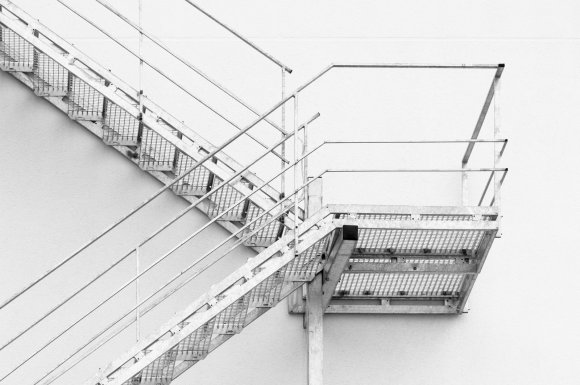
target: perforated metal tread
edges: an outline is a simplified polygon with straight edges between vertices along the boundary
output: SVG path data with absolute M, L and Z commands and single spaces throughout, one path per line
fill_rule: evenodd
M 248 263 L 212 288 L 209 292 L 193 303 L 163 326 L 154 334 L 144 340 L 86 384 L 116 385 L 141 384 L 167 384 L 219 346 L 278 303 L 289 294 L 308 281 L 313 279 L 315 274 L 323 267 L 323 256 L 328 246 L 335 227 L 328 220 L 320 221 L 315 218 L 301 227 L 302 235 L 297 254 L 287 246 L 294 241 L 293 234 L 288 234 L 254 258 L 250 259 Z M 317 228 L 311 225 L 318 224 Z
M 465 311 L 465 304 L 477 275 L 480 271 L 498 230 L 498 215 L 494 208 L 446 207 L 372 207 L 372 213 L 365 212 L 364 206 L 334 206 L 333 211 L 351 211 L 334 215 L 336 225 L 349 225 L 358 226 L 358 240 L 333 291 L 332 299 L 326 311 L 330 313 L 447 313 L 456 314 Z M 291 305 L 291 312 L 302 313 L 305 305 L 299 301 Z
M 0 65 L 0 69 L 9 72 L 28 86 L 38 95 L 61 108 L 60 104 L 65 103 L 65 112 L 73 119 L 101 137 L 106 144 L 114 146 L 127 146 L 119 151 L 150 173 L 164 181 L 182 173 L 210 152 L 211 145 L 194 135 L 196 141 L 183 138 L 177 128 L 175 119 L 156 106 L 153 113 L 150 101 L 147 110 L 155 119 L 139 121 L 139 114 L 134 111 L 137 107 L 136 99 L 131 99 L 132 91 L 120 89 L 118 83 L 111 89 L 113 95 L 102 91 L 108 87 L 108 82 L 100 75 L 104 72 L 109 76 L 110 72 L 103 70 L 49 31 L 44 29 L 36 20 L 28 20 L 25 13 L 21 13 L 27 26 L 17 20 L 9 19 L 0 12 Z M 203 195 L 235 172 L 234 161 L 225 154 L 216 154 L 215 163 L 207 162 L 175 185 L 173 191 L 189 200 Z M 227 213 L 219 222 L 231 231 L 235 231 L 253 219 L 247 220 L 247 214 L 261 213 L 276 203 L 279 193 L 272 191 L 268 195 L 260 191 Z M 248 186 L 261 181 L 255 174 L 246 173 L 243 180 L 237 179 L 210 197 L 200 206 L 211 218 L 236 200 L 248 195 L 251 191 Z M 247 245 L 261 249 L 275 242 L 284 232 L 283 222 L 276 222 L 252 236 Z M 264 216 L 251 230 L 262 224 L 270 217 Z M 12 4 L 5 7 L 18 13 L 18 9 Z M 72 59 L 69 52 L 74 52 L 81 60 Z M 179 128 L 191 131 L 179 121 Z M 185 147 L 196 150 L 187 152 Z

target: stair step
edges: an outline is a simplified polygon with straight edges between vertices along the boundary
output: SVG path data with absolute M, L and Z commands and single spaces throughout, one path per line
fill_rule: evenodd
M 211 340 L 214 330 L 215 322 L 215 318 L 205 324 L 179 343 L 175 349 L 177 352 L 177 360 L 197 361 L 204 358 L 208 355 Z M 185 322 L 179 325 L 183 328 L 189 323 Z
M 34 62 L 34 47 L 18 34 L 0 24 L 0 68 L 5 71 L 10 72 L 33 72 Z
M 165 385 L 170 383 L 173 379 L 173 375 L 177 354 L 176 350 L 169 350 L 154 361 L 139 373 L 123 383 L 123 385 L 133 385 L 137 384 L 142 385 Z
M 220 214 L 226 209 L 244 197 L 238 190 L 229 185 L 226 185 L 218 190 L 210 196 L 212 203 L 208 208 L 207 214 L 210 218 L 214 218 Z M 247 201 L 243 201 L 222 215 L 218 220 L 225 221 L 243 221 L 245 218 L 245 213 L 247 206 Z M 221 179 L 215 176 L 213 185 L 213 189 L 222 183 Z
M 190 196 L 199 196 L 204 195 L 208 192 L 212 178 L 212 174 L 205 166 L 199 166 L 178 182 L 173 187 L 173 191 L 179 195 Z M 174 172 L 176 176 L 180 176 L 196 164 L 194 159 L 180 152 L 178 152 L 176 164 Z
M 270 308 L 276 305 L 280 300 L 283 286 L 284 286 L 286 274 L 286 267 L 277 271 L 257 286 L 248 294 L 251 304 L 259 308 L 261 307 Z
M 72 74 L 69 78 L 68 109 L 68 114 L 71 119 L 89 121 L 100 121 L 103 117 L 104 104 L 105 102 L 104 97 L 91 86 L 82 80 Z
M 106 107 L 105 117 L 103 123 L 103 140 L 105 144 L 112 145 L 137 146 L 139 142 L 139 130 L 140 124 L 139 120 L 134 117 L 116 104 L 112 102 L 108 101 Z
M 36 64 L 34 69 L 33 86 L 35 94 L 44 97 L 63 97 L 68 95 L 68 71 L 47 55 L 41 52 L 37 51 L 35 53 L 36 60 L 35 61 Z
M 160 171 L 173 171 L 176 159 L 177 152 L 175 147 L 168 141 L 156 132 L 148 127 L 144 125 L 142 135 L 139 162 L 140 167 L 145 170 Z M 173 135 L 178 136 L 178 131 L 172 128 L 168 125 L 161 122 Z
M 218 334 L 225 334 L 227 335 L 240 333 L 245 325 L 245 320 L 249 305 L 249 298 L 247 295 L 237 300 L 218 315 L 215 320 L 215 332 Z M 224 298 L 226 296 L 219 296 L 218 301 Z
M 285 226 L 281 220 L 277 219 L 272 221 L 267 225 L 265 224 L 273 218 L 270 214 L 264 215 L 253 223 L 251 222 L 253 221 L 265 212 L 265 210 L 250 202 L 248 208 L 246 216 L 246 224 L 249 224 L 248 228 L 244 231 L 244 236 L 247 236 L 264 225 L 262 229 L 256 232 L 247 239 L 244 243 L 246 246 L 259 247 L 267 247 L 279 239 L 284 234 Z

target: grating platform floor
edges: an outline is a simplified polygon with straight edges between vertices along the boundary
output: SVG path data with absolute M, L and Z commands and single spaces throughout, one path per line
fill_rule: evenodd
M 341 239 L 334 239 L 328 250 L 328 267 L 322 272 L 328 274 L 332 264 L 338 264 L 339 276 L 334 282 L 327 277 L 323 281 L 328 286 L 323 291 L 332 293 L 326 313 L 465 313 L 466 301 L 476 278 L 480 271 L 497 233 L 499 224 L 497 212 L 493 207 L 450 207 L 330 206 L 336 227 L 353 226 L 357 228 L 358 240 L 348 251 L 348 258 L 341 260 L 333 257 L 333 249 L 339 248 Z M 291 298 L 290 311 L 296 313 L 304 312 L 303 296 L 298 295 Z

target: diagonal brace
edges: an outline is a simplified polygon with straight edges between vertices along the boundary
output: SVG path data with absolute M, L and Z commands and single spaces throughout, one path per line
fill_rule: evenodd
M 354 251 L 358 240 L 358 226 L 350 225 L 344 225 L 339 232 L 338 237 L 330 253 L 328 262 L 327 262 L 323 271 L 323 285 L 322 289 L 323 293 L 322 302 L 323 309 L 326 309 L 330 303 L 333 294 L 343 272 L 345 267 Z

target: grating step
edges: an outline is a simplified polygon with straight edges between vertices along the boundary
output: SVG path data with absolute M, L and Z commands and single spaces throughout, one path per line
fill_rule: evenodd
M 139 161 L 139 165 L 143 170 L 154 171 L 173 171 L 177 153 L 175 146 L 174 146 L 151 128 L 144 126 L 143 128 Z M 172 128 L 162 121 L 158 122 L 174 135 L 178 137 L 178 131 Z
M 250 236 L 244 243 L 246 246 L 259 247 L 267 247 L 279 239 L 284 233 L 286 227 L 283 222 L 283 216 L 279 219 L 272 220 L 273 216 L 268 214 L 262 215 L 266 211 L 250 202 L 248 206 L 246 217 L 246 223 L 249 224 L 248 228 L 244 231 L 244 236 L 246 236 L 263 226 L 263 228 Z M 269 221 L 270 223 L 266 225 Z
M 215 318 L 203 325 L 179 343 L 175 349 L 177 352 L 177 360 L 197 361 L 205 358 L 209 351 L 210 344 L 213 333 L 214 332 Z M 180 327 L 186 326 L 188 322 L 180 323 Z
M 44 97 L 63 97 L 68 95 L 68 71 L 47 55 L 39 51 L 35 51 L 35 61 L 33 81 L 33 88 L 36 95 Z
M 34 47 L 18 34 L 1 24 L 0 25 L 0 69 L 9 72 L 33 72 L 34 62 Z
M 140 124 L 139 120 L 134 117 L 116 104 L 112 102 L 108 101 L 106 105 L 106 110 L 103 122 L 103 136 L 102 138 L 105 144 L 112 145 L 137 146 L 139 142 L 139 130 Z
M 68 114 L 71 119 L 89 121 L 100 121 L 103 117 L 103 113 L 105 101 L 104 97 L 94 88 L 84 81 L 73 75 L 70 75 L 68 83 L 68 87 L 69 91 L 68 96 Z
M 214 218 L 220 214 L 229 207 L 243 198 L 243 195 L 229 184 L 221 188 L 209 197 L 212 202 L 208 208 L 207 213 L 210 218 Z M 218 220 L 225 221 L 243 221 L 245 218 L 245 213 L 248 203 L 247 201 L 243 201 L 222 215 Z M 221 184 L 222 180 L 216 176 L 212 187 L 214 188 Z M 245 182 L 241 182 L 248 186 L 250 185 Z
M 236 334 L 240 332 L 245 325 L 245 321 L 249 305 L 249 296 L 243 296 L 237 300 L 218 315 L 215 320 L 215 332 L 218 334 Z M 220 296 L 217 298 L 218 302 L 226 296 Z
M 205 166 L 199 166 L 178 182 L 173 187 L 173 191 L 179 195 L 190 196 L 198 196 L 205 195 L 209 190 L 212 179 L 212 174 Z M 176 164 L 174 172 L 176 176 L 180 176 L 196 164 L 194 159 L 178 151 Z

